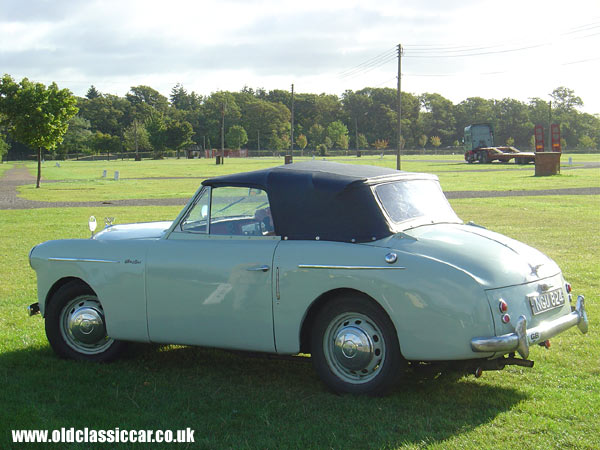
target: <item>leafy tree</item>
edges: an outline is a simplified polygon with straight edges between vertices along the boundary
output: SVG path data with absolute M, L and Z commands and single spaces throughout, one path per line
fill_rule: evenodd
M 324 139 L 323 143 L 327 149 L 331 149 L 332 148 L 334 143 L 333 142 L 329 136 L 326 136 Z
M 383 150 L 387 148 L 389 144 L 389 141 L 387 140 L 381 139 L 377 139 L 374 143 L 374 147 L 378 150 Z
M 469 125 L 479 123 L 494 123 L 495 119 L 494 106 L 494 102 L 480 97 L 470 97 L 455 106 L 454 110 L 454 114 L 456 121 L 456 125 L 458 133 L 462 138 L 464 128 Z
M 548 122 L 549 118 L 549 114 L 550 106 L 548 102 L 536 97 L 529 99 L 528 108 L 528 116 L 531 123 L 535 125 L 540 124 L 546 126 Z
M 98 154 L 102 153 L 113 154 L 118 152 L 122 149 L 122 145 L 121 140 L 118 136 L 113 136 L 98 131 L 90 137 L 90 144 L 91 148 L 95 150 Z
M 440 137 L 436 136 L 432 136 L 430 139 L 430 141 L 431 145 L 435 147 L 436 149 L 440 146 L 442 142 Z
M 575 108 L 583 106 L 583 102 L 581 98 L 575 95 L 574 90 L 562 86 L 553 90 L 553 91 L 550 95 L 553 100 L 553 108 L 557 109 L 560 112 L 572 112 Z
M 187 92 L 181 84 L 177 83 L 171 90 L 170 100 L 171 104 L 178 109 L 187 109 L 187 100 L 188 96 Z
M 155 113 L 145 122 L 145 127 L 149 135 L 149 140 L 155 152 L 155 158 L 158 158 L 162 156 L 162 152 L 165 150 L 167 142 L 167 136 L 166 132 L 167 128 L 164 118 L 161 114 Z
M 270 148 L 274 150 L 281 150 L 289 148 L 289 142 L 290 136 L 288 135 L 279 136 L 276 130 L 272 130 L 269 136 L 268 135 L 267 143 Z
M 352 123 L 351 128 L 357 128 L 364 133 L 368 142 L 373 142 L 378 139 L 393 141 L 397 135 L 397 116 L 396 112 L 397 104 L 397 95 L 395 89 L 385 88 L 365 88 L 351 94 L 348 90 L 345 94 L 346 101 L 344 109 L 346 113 L 348 122 Z M 402 93 L 403 100 L 408 98 Z M 406 124 L 405 120 L 402 124 Z
M 583 149 L 591 149 L 596 148 L 596 142 L 591 137 L 587 136 L 583 136 L 579 138 L 578 147 L 578 148 Z
M 325 134 L 325 130 L 321 124 L 315 123 L 309 129 L 307 135 L 308 142 L 315 148 L 320 144 L 324 143 Z
M 196 111 L 201 107 L 202 97 L 197 94 L 193 91 L 190 95 L 181 84 L 177 83 L 171 90 L 170 101 L 171 105 L 175 107 L 176 109 L 186 111 Z
M 228 132 L 226 138 L 227 145 L 231 148 L 238 150 L 244 145 L 248 142 L 248 137 L 246 131 L 243 127 L 238 125 L 233 125 L 235 126 L 230 127 Z
M 327 126 L 326 133 L 327 137 L 331 139 L 333 146 L 343 149 L 348 149 L 348 130 L 346 126 L 340 121 L 336 121 L 331 123 Z
M 299 134 L 297 137 L 295 142 L 296 144 L 302 152 L 305 149 L 308 143 L 306 136 L 303 134 Z
M 508 137 L 506 140 L 506 145 L 509 146 L 513 146 L 515 141 L 512 137 Z
M 16 83 L 9 75 L 4 75 L 0 83 L 0 111 L 4 122 L 13 138 L 21 143 L 37 150 L 38 167 L 36 188 L 40 188 L 41 172 L 41 159 L 42 149 L 52 150 L 61 142 L 68 128 L 68 122 L 77 112 L 76 99 L 68 89 L 61 89 L 54 83 L 47 87 L 41 83 L 34 83 L 25 78 L 20 83 Z
M 204 102 L 202 107 L 203 123 L 203 133 L 208 136 L 212 143 L 221 143 L 221 136 L 222 120 L 224 116 L 226 130 L 231 126 L 238 124 L 241 116 L 240 108 L 231 92 L 224 91 L 220 91 L 211 94 Z
M 517 147 L 521 147 L 526 146 L 530 135 L 534 128 L 534 124 L 530 122 L 528 113 L 529 109 L 526 104 L 517 100 L 508 98 L 495 102 L 494 108 L 496 117 L 495 136 L 495 141 L 496 145 L 506 141 L 510 137 L 512 137 Z
M 360 133 L 358 135 L 358 148 L 361 149 L 367 149 L 369 146 L 368 142 L 364 134 Z
M 79 110 L 80 116 L 90 122 L 90 128 L 91 132 L 100 131 L 105 134 L 118 135 L 122 134 L 123 124 L 126 114 L 130 114 L 131 105 L 127 100 L 114 96 L 101 96 L 90 99 L 84 98 L 79 98 L 77 104 Z
M 254 98 L 246 93 L 245 97 L 236 97 L 236 103 L 239 103 L 240 111 L 240 125 L 246 130 L 248 138 L 248 147 L 259 149 L 259 138 L 263 148 L 265 144 L 270 146 L 269 142 L 273 135 L 276 141 L 285 135 L 289 135 L 290 129 L 290 120 L 291 114 L 289 109 L 284 105 L 280 103 L 270 103 L 264 100 Z M 281 142 L 278 146 L 284 145 Z
M 10 144 L 7 143 L 4 135 L 0 134 L 0 163 L 3 163 L 3 160 L 8 151 L 9 147 L 10 149 Z
M 130 124 L 131 125 L 126 128 L 123 133 L 125 149 L 128 151 L 136 151 L 136 147 L 138 151 L 148 151 L 152 150 L 152 146 L 149 139 L 149 134 L 145 127 L 136 120 Z M 135 146 L 137 141 L 137 147 Z
M 161 94 L 156 90 L 148 86 L 141 85 L 131 87 L 130 92 L 126 94 L 126 97 L 132 105 L 137 106 L 144 105 L 154 109 L 162 113 L 166 112 L 169 106 L 168 99 Z
M 189 122 L 183 121 L 167 120 L 165 133 L 166 137 L 166 146 L 177 151 L 177 157 L 179 157 L 179 152 L 181 149 L 194 143 L 191 138 L 193 134 L 193 128 Z
M 439 136 L 442 141 L 450 142 L 458 137 L 456 131 L 456 121 L 453 112 L 453 105 L 451 101 L 438 94 L 433 94 L 427 93 L 420 96 L 421 103 L 424 110 L 423 116 L 425 129 L 423 133 L 432 136 Z
M 419 138 L 419 140 L 418 141 L 420 146 L 424 149 L 428 141 L 428 137 L 424 134 L 422 134 Z
M 266 97 L 266 100 L 272 103 L 280 103 L 286 105 L 291 105 L 291 92 L 279 89 L 269 91 Z
M 89 147 L 89 141 L 92 134 L 89 121 L 79 115 L 75 115 L 69 120 L 67 132 L 65 133 L 62 144 L 57 147 L 57 152 L 62 155 L 69 153 L 89 153 L 91 149 Z
M 96 88 L 94 85 L 91 85 L 86 94 L 86 98 L 92 100 L 90 99 L 98 98 L 102 95 L 101 94 Z
M 344 111 L 347 115 L 347 119 L 354 131 L 355 139 L 359 129 L 366 131 L 365 123 L 366 125 L 367 116 L 372 107 L 373 103 L 372 99 L 368 95 L 356 93 L 350 90 L 346 90 L 342 95 L 342 103 Z M 358 146 L 355 141 L 353 145 Z M 359 145 L 360 148 L 364 148 Z

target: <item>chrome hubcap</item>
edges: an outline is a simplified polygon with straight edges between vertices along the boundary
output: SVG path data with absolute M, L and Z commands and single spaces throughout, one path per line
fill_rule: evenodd
M 86 354 L 96 354 L 105 351 L 115 341 L 107 337 L 103 311 L 102 307 L 95 296 L 87 295 L 76 297 L 61 310 L 60 330 L 65 342 L 72 348 L 78 352 Z
M 373 356 L 373 345 L 370 337 L 360 328 L 352 326 L 348 326 L 343 328 L 339 331 L 335 340 L 333 351 L 335 359 L 344 367 L 350 370 L 360 370 L 369 364 Z
M 355 384 L 368 382 L 376 376 L 381 368 L 385 357 L 385 344 L 382 333 L 376 324 L 365 315 L 357 313 L 344 313 L 333 320 L 328 327 L 325 334 L 324 353 L 330 368 L 336 375 L 345 381 Z
M 69 316 L 68 323 L 69 331 L 74 338 L 86 344 L 93 344 L 104 338 L 106 335 L 106 331 L 101 313 L 93 307 L 87 306 L 80 306 Z

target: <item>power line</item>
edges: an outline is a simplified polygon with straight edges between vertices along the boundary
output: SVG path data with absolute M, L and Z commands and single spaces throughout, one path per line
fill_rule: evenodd
M 600 57 L 595 57 L 593 58 L 589 58 L 581 60 L 573 61 L 561 64 L 563 66 L 575 64 L 578 64 L 593 61 L 600 60 Z
M 473 53 L 455 54 L 451 55 L 447 54 L 426 55 L 420 54 L 409 54 L 405 57 L 412 58 L 456 58 L 488 55 L 508 53 L 523 51 L 550 45 L 551 44 L 538 44 L 534 45 L 517 48 L 501 50 L 494 51 Z
M 367 68 L 371 67 L 380 63 L 385 60 L 387 63 L 387 59 L 391 56 L 395 56 L 395 48 L 392 48 L 374 57 L 367 60 L 360 64 L 349 69 L 344 70 L 337 75 L 340 77 L 344 77 L 352 75 L 354 73 L 359 72 Z
M 494 51 L 484 52 L 477 52 L 480 50 L 490 50 L 495 48 L 499 48 L 515 44 L 504 43 L 500 43 L 482 47 L 476 47 L 464 45 L 445 45 L 425 44 L 407 45 L 406 48 L 410 51 L 407 57 L 418 58 L 436 58 L 463 57 L 478 56 L 507 53 L 532 49 L 555 44 L 554 40 L 549 42 L 534 43 L 514 48 L 506 48 Z M 581 33 L 592 31 L 600 28 L 600 22 L 594 22 L 571 28 L 560 34 L 560 36 L 579 35 L 570 37 L 566 40 L 583 39 L 599 35 L 600 33 L 587 34 L 582 36 Z

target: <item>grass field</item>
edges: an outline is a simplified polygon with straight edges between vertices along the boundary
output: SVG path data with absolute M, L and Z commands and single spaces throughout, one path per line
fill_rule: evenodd
M 49 348 L 40 317 L 26 318 L 25 306 L 36 300 L 35 274 L 28 266 L 27 253 L 34 244 L 50 239 L 88 237 L 87 217 L 116 216 L 117 223 L 174 218 L 179 207 L 48 208 L 32 210 L 0 210 L 0 381 L 0 448 L 11 448 L 10 429 L 110 428 L 133 429 L 195 429 L 196 443 L 189 448 L 306 448 L 501 449 L 600 448 L 600 253 L 600 198 L 596 196 L 548 196 L 538 197 L 459 199 L 450 202 L 460 216 L 533 245 L 557 261 L 576 292 L 586 295 L 591 330 L 585 336 L 572 329 L 552 340 L 552 349 L 532 348 L 531 358 L 537 362 L 533 369 L 510 367 L 500 372 L 486 372 L 483 377 L 443 375 L 434 379 L 411 376 L 388 397 L 377 399 L 329 394 L 306 361 L 272 360 L 210 349 L 173 346 L 137 345 L 128 357 L 111 364 L 92 364 L 58 360 Z M 452 174 L 437 170 L 447 190 L 465 190 L 465 177 L 477 176 L 478 189 L 507 190 L 516 182 L 512 171 Z M 90 184 L 99 182 L 92 173 L 101 173 L 101 164 L 82 167 L 65 163 L 55 170 L 70 174 L 71 180 L 90 175 Z M 562 188 L 572 183 L 565 170 L 562 176 L 533 180 L 520 189 Z M 576 169 L 574 184 L 581 187 L 598 187 L 600 169 Z M 151 162 L 131 178 L 159 176 L 162 162 Z M 172 193 L 174 180 L 156 180 L 155 190 Z M 187 176 L 187 164 L 169 165 L 170 176 Z M 205 169 L 235 171 L 229 159 L 224 166 Z M 134 162 L 126 162 L 119 170 L 123 176 Z M 415 167 L 428 165 L 424 158 L 415 158 Z M 71 200 L 75 191 L 61 194 L 60 200 Z M 128 187 L 123 190 L 130 198 L 139 194 Z M 47 166 L 44 175 L 59 178 Z M 145 448 L 141 445 L 122 445 L 116 448 Z M 55 184 L 48 183 L 36 192 L 42 193 Z M 188 197 L 196 188 L 199 180 L 193 180 Z M 583 155 L 581 161 L 593 161 L 594 156 Z M 109 188 L 104 195 L 115 195 Z
M 48 161 L 43 169 L 43 179 L 59 182 L 43 183 L 42 189 L 36 189 L 33 184 L 19 187 L 22 198 L 43 201 L 63 201 L 67 198 L 71 201 L 96 201 L 119 200 L 131 198 L 188 198 L 194 193 L 202 179 L 227 173 L 255 170 L 282 164 L 282 158 L 264 158 L 242 159 L 229 158 L 224 165 L 217 166 L 212 159 L 150 161 L 100 161 L 86 162 L 72 161 L 60 162 L 60 168 Z M 555 177 L 534 177 L 534 165 L 498 164 L 484 165 L 464 163 L 461 155 L 436 157 L 432 156 L 408 156 L 404 158 L 402 168 L 407 171 L 437 173 L 445 191 L 470 190 L 514 190 L 589 187 L 600 187 L 600 169 L 582 169 L 582 162 L 596 162 L 600 160 L 599 155 L 572 155 L 574 169 L 563 163 L 562 173 Z M 335 157 L 327 160 L 358 164 L 368 164 L 395 168 L 395 158 L 391 156 L 379 157 Z M 37 168 L 33 162 L 26 164 L 31 173 L 35 175 Z M 166 182 L 161 177 L 188 177 L 183 179 L 171 179 Z M 502 177 L 495 183 L 497 170 L 502 171 Z M 114 180 L 114 171 L 119 171 L 119 181 Z M 562 163 L 568 162 L 568 156 L 564 155 Z M 103 170 L 107 170 L 107 178 L 102 177 Z M 295 158 L 296 162 L 310 158 Z

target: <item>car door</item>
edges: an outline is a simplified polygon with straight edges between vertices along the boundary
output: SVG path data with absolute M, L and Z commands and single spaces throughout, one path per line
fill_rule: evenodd
M 274 251 L 280 241 L 279 237 L 273 236 L 267 193 L 258 189 L 233 187 L 212 188 L 205 187 L 171 234 L 151 247 L 147 260 L 147 311 L 149 335 L 153 342 L 186 344 L 270 352 L 275 351 L 273 328 L 272 289 L 272 268 Z

